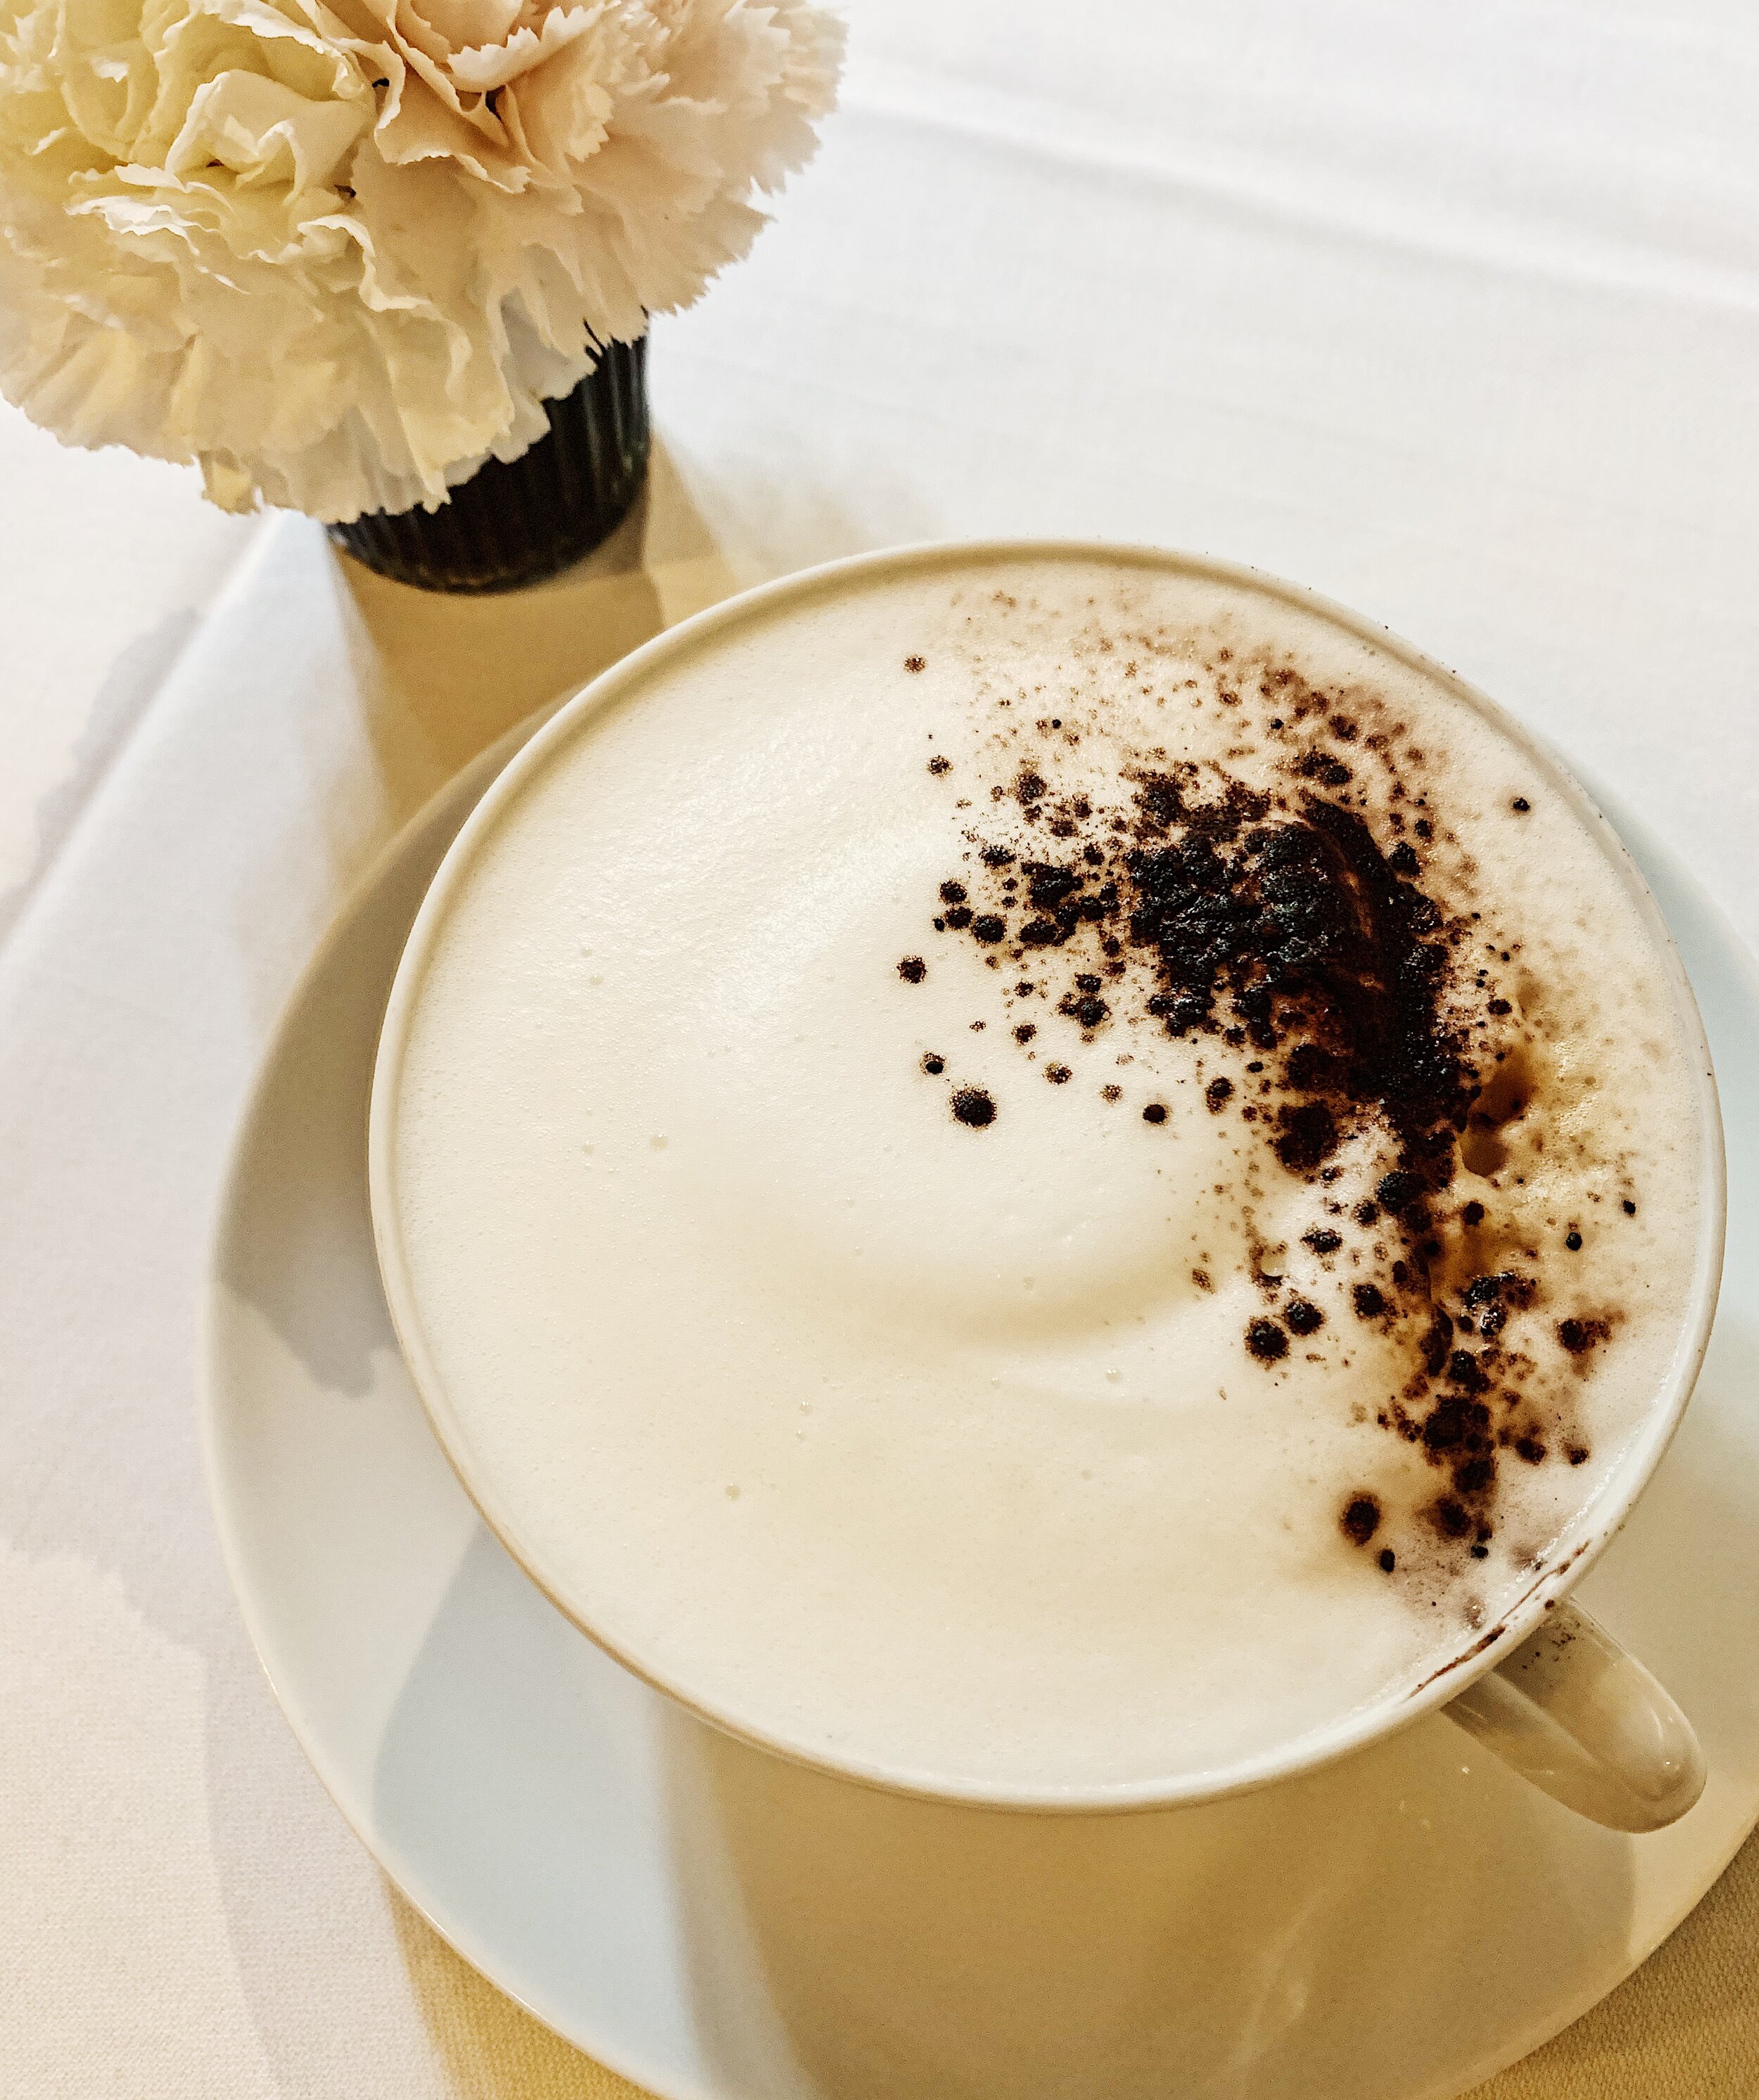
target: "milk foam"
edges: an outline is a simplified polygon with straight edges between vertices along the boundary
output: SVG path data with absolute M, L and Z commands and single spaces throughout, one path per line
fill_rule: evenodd
M 1141 1787 L 1248 1765 L 1421 1684 L 1479 1637 L 1573 1542 L 1625 1460 L 1681 1347 L 1703 1198 L 1691 1056 L 1649 936 L 1598 840 L 1522 752 L 1449 688 L 1299 605 L 1177 571 L 1048 558 L 905 568 L 749 615 L 659 668 L 630 699 L 577 721 L 473 845 L 417 985 L 395 1099 L 396 1226 L 450 1434 L 497 1523 L 557 1595 L 634 1666 L 758 1738 L 904 1782 L 1029 1798 Z M 1472 1267 L 1456 1213 L 1477 1193 L 1489 1209 L 1495 1261 L 1541 1277 L 1523 1344 L 1552 1444 L 1542 1464 L 1502 1457 L 1492 1537 L 1476 1558 L 1425 1527 L 1435 1455 L 1383 1419 L 1410 1370 L 1408 1333 L 1354 1317 L 1354 1287 L 1399 1254 L 1351 1219 L 1390 1162 L 1372 1131 L 1339 1154 L 1335 1182 L 1284 1171 L 1242 1114 L 1251 1048 L 1202 1032 L 1178 1040 L 1128 998 L 1097 1033 L 1015 986 L 1032 964 L 933 927 L 948 874 L 983 877 L 975 837 L 1019 812 L 992 799 L 1029 745 L 1058 792 L 1120 796 L 1144 753 L 1217 760 L 1273 787 L 1287 772 L 1262 698 L 1225 699 L 1244 666 L 1284 663 L 1422 752 L 1425 888 L 1484 947 L 1530 1097 L 1446 1190 L 1438 1274 Z M 1243 1338 L 1302 1295 L 1324 1325 L 1266 1364 Z M 1607 1338 L 1578 1357 L 1556 1344 L 1558 1319 L 1610 1312 Z M 1368 1551 L 1345 1534 L 1339 1513 L 1368 1490 L 1387 1514 Z M 995 1119 L 973 1129 L 949 1111 L 958 1088 L 987 1094 Z M 1333 1219 L 1349 1242 L 1324 1254 L 1303 1242 Z M 1204 1090 L 1218 1074 L 1239 1090 L 1218 1114 Z

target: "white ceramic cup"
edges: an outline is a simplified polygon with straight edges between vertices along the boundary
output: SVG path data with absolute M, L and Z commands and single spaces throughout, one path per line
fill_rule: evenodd
M 1576 780 L 1523 726 L 1449 672 L 1373 624 L 1315 594 L 1231 564 L 1192 557 L 1077 542 L 987 542 L 900 549 L 833 562 L 742 594 L 672 629 L 612 668 L 563 706 L 497 777 L 447 854 L 411 932 L 388 1004 L 375 1070 L 369 1143 L 371 1202 L 380 1266 L 391 1312 L 412 1375 L 444 1449 L 487 1523 L 528 1575 L 585 1633 L 601 1640 L 586 1604 L 571 1595 L 520 1534 L 459 1428 L 427 1348 L 402 1242 L 396 1188 L 396 1102 L 414 995 L 436 939 L 484 837 L 559 748 L 602 709 L 638 702 L 643 684 L 684 656 L 713 647 L 753 620 L 771 620 L 850 581 L 899 567 L 1013 557 L 1072 555 L 1171 568 L 1269 593 L 1305 607 L 1434 678 L 1491 721 L 1602 838 L 1611 879 L 1623 883 L 1649 930 L 1672 992 L 1682 1038 L 1696 1055 L 1703 1149 L 1699 1242 L 1682 1339 L 1667 1381 L 1571 1552 L 1539 1576 L 1517 1605 L 1412 1695 L 1393 1697 L 1278 1761 L 1257 1760 L 1250 1771 L 1083 1799 L 1065 1789 L 1041 1802 L 1011 1796 L 988 1805 L 1072 1811 L 1160 1807 L 1219 1797 L 1267 1784 L 1363 1748 L 1438 1708 L 1554 1799 L 1606 1826 L 1630 1833 L 1660 1829 L 1686 1814 L 1704 1790 L 1704 1754 L 1688 1719 L 1655 1679 L 1568 1597 L 1621 1526 L 1665 1452 L 1688 1402 L 1709 1337 L 1721 1273 L 1726 1191 L 1720 1116 L 1708 1043 L 1685 970 L 1657 904 L 1622 842 Z M 709 1722 L 741 1733 L 687 1685 L 656 1680 L 649 1679 Z M 885 1775 L 819 1758 L 826 1768 L 868 1783 L 888 1784 Z M 602 1643 L 640 1674 L 640 1661 Z M 761 1745 L 798 1758 L 790 1745 Z

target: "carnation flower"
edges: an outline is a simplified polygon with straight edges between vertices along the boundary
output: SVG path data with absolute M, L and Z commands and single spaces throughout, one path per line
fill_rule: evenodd
M 638 338 L 651 315 L 687 305 L 764 223 L 752 196 L 773 191 L 814 149 L 813 123 L 833 102 L 842 24 L 798 0 L 0 0 L 0 391 L 64 440 L 201 464 L 210 496 L 233 510 L 267 501 L 334 521 L 439 502 L 487 457 L 515 458 L 547 427 L 543 401 L 570 391 L 608 341 Z

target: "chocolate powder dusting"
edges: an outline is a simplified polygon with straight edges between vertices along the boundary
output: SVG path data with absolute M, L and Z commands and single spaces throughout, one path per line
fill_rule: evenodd
M 1492 1179 L 1531 1093 L 1515 1004 L 1495 980 L 1512 951 L 1484 943 L 1475 912 L 1444 908 L 1426 864 L 1454 836 L 1425 775 L 1425 755 L 1366 699 L 1346 708 L 1285 664 L 1233 664 L 1219 652 L 1209 668 L 1219 704 L 1240 710 L 1237 735 L 1266 737 L 1275 760 L 1271 783 L 1151 752 L 1120 756 L 1114 795 L 1060 790 L 1060 747 L 1080 742 L 1085 726 L 1072 708 L 999 730 L 983 821 L 961 832 L 966 848 L 926 918 L 1019 973 L 1006 995 L 1044 1000 L 1041 1021 L 1013 1028 L 1014 1041 L 1036 1060 L 1049 1025 L 1097 1055 L 1124 1022 L 1148 1026 L 1188 1049 L 1201 1105 L 1239 1127 L 1246 1156 L 1312 1189 L 1328 1217 L 1302 1242 L 1338 1278 L 1339 1321 L 1309 1296 L 1281 1292 L 1280 1260 L 1253 1255 L 1253 1279 L 1271 1304 L 1243 1330 L 1248 1357 L 1275 1374 L 1293 1346 L 1336 1353 L 1367 1327 L 1403 1361 L 1395 1390 L 1371 1401 L 1376 1421 L 1424 1463 L 1433 1485 L 1401 1515 L 1364 1491 L 1345 1506 L 1344 1534 L 1393 1568 L 1386 1530 L 1400 1525 L 1399 1566 L 1482 1553 L 1496 1531 L 1501 1467 L 1586 1454 L 1560 1392 L 1611 1334 L 1616 1311 L 1553 1316 L 1548 1334 L 1528 1317 L 1549 1300 L 1537 1251 L 1509 1246 L 1483 1200 L 1447 1201 L 1461 1167 Z M 1270 708 L 1256 731 L 1241 701 L 1254 676 Z M 1059 1088 L 1073 1073 L 1059 1058 L 1040 1068 Z M 1355 1180 L 1347 1202 L 1327 1193 L 1348 1171 Z M 1142 1108 L 1149 1125 L 1167 1119 L 1164 1100 Z
M 1612 1325 L 1608 1319 L 1597 1317 L 1572 1317 L 1558 1322 L 1557 1328 L 1558 1339 L 1564 1349 L 1573 1357 L 1580 1357 L 1610 1336 Z
M 957 1089 L 952 1096 L 951 1106 L 953 1116 L 961 1123 L 972 1128 L 984 1128 L 995 1120 L 997 1111 L 993 1099 L 988 1091 L 981 1088 L 966 1087 Z
M 1274 1321 L 1261 1318 L 1250 1322 L 1246 1331 L 1247 1347 L 1252 1354 L 1261 1361 L 1268 1363 L 1278 1361 L 1287 1354 L 1288 1345 L 1288 1335 Z
M 1352 1497 L 1344 1508 L 1341 1519 L 1341 1528 L 1352 1543 L 1359 1546 L 1367 1546 L 1379 1529 L 1382 1513 L 1379 1500 L 1371 1493 L 1363 1493 Z

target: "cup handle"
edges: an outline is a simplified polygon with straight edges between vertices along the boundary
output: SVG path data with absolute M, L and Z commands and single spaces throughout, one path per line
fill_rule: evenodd
M 1660 1829 L 1682 1816 L 1699 1799 L 1707 1780 L 1704 1754 L 1690 1721 L 1653 1675 L 1580 1608 L 1562 1601 L 1526 1642 L 1443 1709 L 1452 1720 L 1551 1798 L 1600 1824 L 1636 1833 Z

